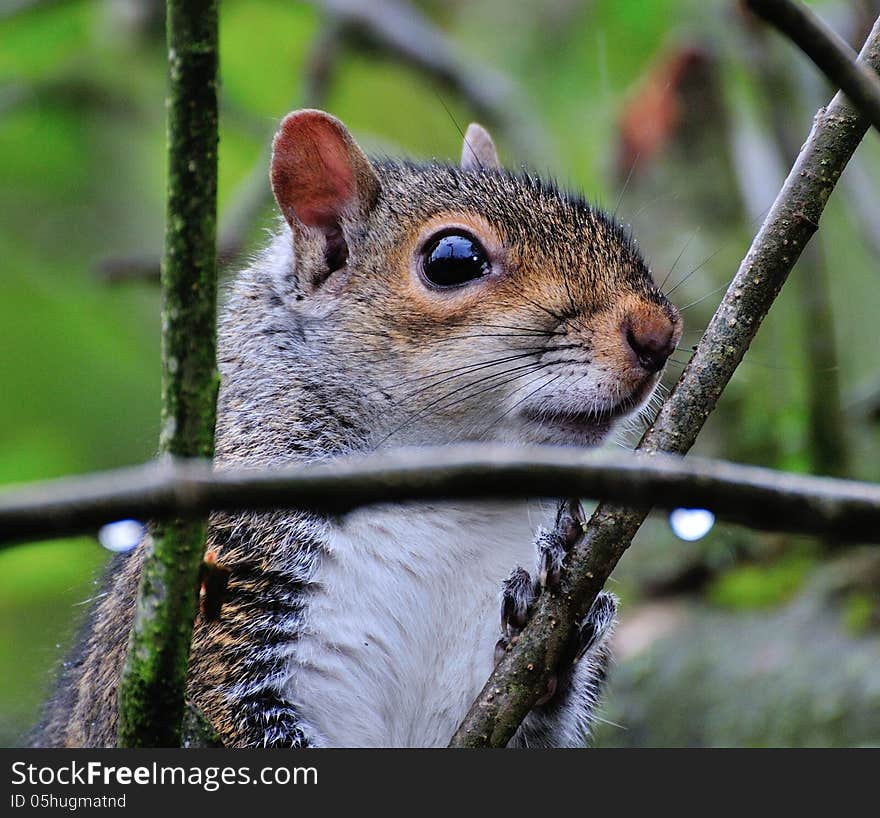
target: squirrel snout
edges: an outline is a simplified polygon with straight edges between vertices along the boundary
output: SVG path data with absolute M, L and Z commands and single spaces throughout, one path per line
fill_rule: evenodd
M 640 310 L 629 316 L 624 325 L 626 340 L 640 367 L 652 374 L 660 371 L 675 348 L 678 334 L 676 325 L 662 310 L 656 309 L 649 312 Z

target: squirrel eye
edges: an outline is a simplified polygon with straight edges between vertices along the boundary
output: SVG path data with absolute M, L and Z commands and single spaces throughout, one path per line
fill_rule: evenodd
M 460 286 L 488 275 L 492 270 L 485 251 L 476 239 L 464 233 L 447 233 L 433 239 L 426 245 L 423 255 L 423 275 L 428 282 L 438 287 L 451 287 Z

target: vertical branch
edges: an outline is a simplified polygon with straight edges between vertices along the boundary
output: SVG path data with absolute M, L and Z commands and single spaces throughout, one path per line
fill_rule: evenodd
M 218 121 L 217 103 L 218 25 L 217 0 L 167 0 L 167 28 L 169 73 L 168 126 L 168 187 L 165 255 L 162 273 L 162 416 L 160 451 L 166 456 L 206 458 L 213 455 L 216 395 L 219 381 L 216 368 L 216 200 Z M 190 641 L 196 602 L 196 581 L 205 541 L 205 520 L 175 520 L 152 526 L 126 660 L 120 684 L 118 742 L 120 746 L 179 746 Z

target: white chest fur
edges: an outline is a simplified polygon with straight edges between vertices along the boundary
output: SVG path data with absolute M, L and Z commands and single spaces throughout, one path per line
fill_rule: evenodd
M 500 585 L 517 563 L 533 570 L 533 530 L 545 520 L 530 517 L 527 505 L 506 503 L 372 508 L 357 512 L 331 531 L 330 548 L 317 570 L 302 634 L 294 649 L 290 693 L 307 728 L 325 746 L 445 746 L 471 702 L 491 672 L 494 647 L 500 633 Z

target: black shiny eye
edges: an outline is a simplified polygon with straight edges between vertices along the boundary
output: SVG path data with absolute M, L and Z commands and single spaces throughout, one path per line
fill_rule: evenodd
M 423 275 L 428 282 L 438 287 L 456 287 L 481 278 L 491 273 L 491 267 L 485 251 L 476 239 L 464 233 L 446 233 L 430 241 L 425 248 L 423 258 Z

